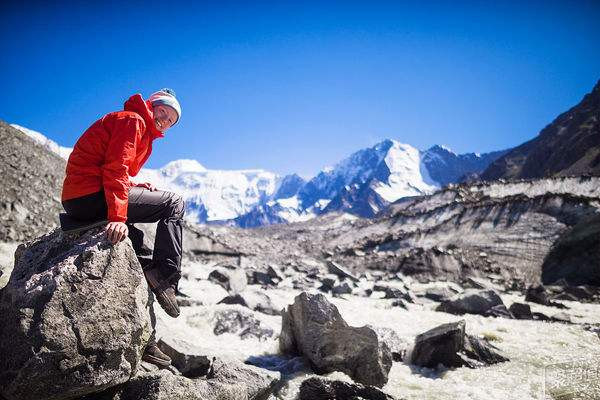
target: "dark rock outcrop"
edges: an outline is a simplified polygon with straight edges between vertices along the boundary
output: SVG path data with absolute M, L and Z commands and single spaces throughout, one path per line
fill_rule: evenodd
M 529 304 L 520 303 L 514 302 L 509 308 L 509 310 L 516 319 L 533 319 L 533 314 L 532 316 L 531 308 Z
M 517 178 L 540 178 L 545 177 L 589 174 L 600 175 L 600 80 L 590 93 L 586 94 L 580 103 L 558 117 L 541 131 L 537 137 L 515 148 L 491 164 L 480 177 L 484 180 L 489 180 Z
M 324 373 L 339 371 L 346 373 L 356 381 L 360 383 L 381 387 L 387 382 L 392 363 L 392 355 L 388 346 L 380 340 L 376 332 L 368 326 L 359 327 L 351 327 L 344 321 L 336 307 L 320 294 L 315 295 L 304 292 L 297 296 L 293 304 L 288 306 L 287 310 L 283 312 L 282 329 L 279 340 L 280 348 L 283 353 L 301 354 L 307 357 L 314 366 L 317 372 Z
M 354 399 L 377 400 L 394 400 L 394 397 L 385 393 L 376 387 L 333 380 L 325 379 L 317 377 L 312 377 L 302 382 L 297 400 L 345 400 Z
M 128 239 L 114 246 L 107 241 L 104 231 L 100 229 L 77 235 L 66 235 L 57 230 L 19 247 L 15 256 L 15 266 L 8 284 L 2 291 L 0 302 L 0 393 L 9 400 L 31 399 L 42 400 L 68 399 L 102 390 L 125 382 L 134 375 L 140 363 L 143 350 L 151 334 L 151 326 L 149 310 L 152 301 L 140 265 Z
M 465 334 L 465 321 L 461 320 L 454 323 L 443 324 L 417 336 L 411 353 L 410 362 L 415 365 L 431 368 L 435 368 L 440 364 L 447 367 L 459 367 L 466 366 L 472 368 L 508 361 L 508 359 L 498 354 L 492 346 L 479 338 Z
M 546 306 L 550 306 L 560 308 L 567 308 L 564 304 L 552 301 L 546 289 L 543 285 L 530 286 L 532 287 L 527 288 L 526 293 L 525 301 L 541 304 Z
M 493 290 L 485 290 L 469 289 L 447 301 L 440 304 L 435 310 L 460 315 L 465 313 L 483 315 L 494 307 L 504 305 L 499 295 Z
M 570 285 L 587 285 L 600 286 L 600 250 L 600 215 L 595 215 L 580 221 L 574 226 L 557 241 L 542 264 L 542 283 L 547 284 L 554 283 L 559 280 L 564 280 Z

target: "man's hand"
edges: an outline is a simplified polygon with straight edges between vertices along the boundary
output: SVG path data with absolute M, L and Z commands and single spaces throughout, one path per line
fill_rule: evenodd
M 155 191 L 158 189 L 152 184 L 147 182 L 145 183 L 139 183 L 134 186 L 146 188 L 147 189 L 151 191 Z
M 109 222 L 105 228 L 107 235 L 108 239 L 114 244 L 118 243 L 128 236 L 128 228 L 126 224 L 122 222 Z

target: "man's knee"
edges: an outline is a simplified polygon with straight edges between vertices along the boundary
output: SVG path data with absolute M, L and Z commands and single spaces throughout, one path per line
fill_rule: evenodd
M 173 193 L 169 204 L 169 209 L 171 216 L 178 219 L 182 219 L 184 215 L 185 211 L 185 203 L 183 199 L 179 194 Z

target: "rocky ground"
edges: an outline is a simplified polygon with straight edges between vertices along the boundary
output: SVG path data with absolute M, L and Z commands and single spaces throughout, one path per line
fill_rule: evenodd
M 145 333 L 143 312 L 149 312 L 146 296 L 126 297 L 139 306 L 139 316 L 131 317 L 131 307 L 120 308 L 116 295 L 94 296 L 91 292 L 125 289 L 109 282 L 139 279 L 127 243 L 117 246 L 115 252 L 96 238 L 81 240 L 74 246 L 55 235 L 27 251 L 17 250 L 17 265 L 8 286 L 0 294 L 3 318 L 34 318 L 28 323 L 3 324 L 0 342 L 11 345 L 0 350 L 11 365 L 1 364 L 0 372 L 23 365 L 19 358 L 10 358 L 24 326 L 31 330 L 39 318 L 51 318 L 36 335 L 37 359 L 42 363 L 63 345 L 61 368 L 48 378 L 55 382 L 60 370 L 88 371 L 84 384 L 68 382 L 69 387 L 80 385 L 70 393 L 91 393 L 89 387 L 105 390 L 89 396 L 85 400 L 204 398 L 271 399 L 351 398 L 356 395 L 366 399 L 508 399 L 540 399 L 545 387 L 548 398 L 557 398 L 570 391 L 600 394 L 589 374 L 573 375 L 574 366 L 595 372 L 600 348 L 599 290 L 590 286 L 533 286 L 523 290 L 507 287 L 501 276 L 467 279 L 461 284 L 440 280 L 422 283 L 413 277 L 389 271 L 366 271 L 357 275 L 336 262 L 318 264 L 299 249 L 295 267 L 271 263 L 264 272 L 250 263 L 256 256 L 235 254 L 227 245 L 207 236 L 188 237 L 190 246 L 184 264 L 179 299 L 183 315 L 173 320 L 156 306 L 157 332 L 160 347 L 174 359 L 172 368 L 160 371 L 143 362 L 131 378 L 127 378 L 136 356 L 123 356 L 119 364 L 114 357 L 131 346 L 125 341 L 145 337 L 126 333 L 125 326 L 114 325 L 125 342 L 111 342 L 109 355 L 103 356 L 94 340 L 107 336 L 106 326 L 96 329 L 90 312 L 103 312 L 108 322 L 124 311 Z M 94 374 L 103 357 L 113 359 L 119 373 Z M 34 313 L 12 313 L 20 302 Z M 130 278 L 123 277 L 123 262 L 130 266 Z M 201 243 L 205 253 L 192 254 L 194 241 L 198 249 Z M 36 302 L 31 301 L 36 286 L 41 290 Z M 44 397 L 38 393 L 38 398 L 67 399 L 71 396 Z M 61 325 L 75 336 L 61 334 Z M 8 400 L 23 398 L 7 392 Z M 111 300 L 96 311 L 103 298 Z M 7 375 L 0 376 L 6 388 Z M 362 365 L 371 365 L 365 370 L 356 369 Z M 23 343 L 30 343 L 31 331 Z M 44 382 L 38 371 L 38 385 Z M 36 366 L 28 363 L 31 374 Z M 87 254 L 79 264 L 80 254 Z
M 139 360 L 153 303 L 127 240 L 113 248 L 97 235 L 67 238 L 56 232 L 41 238 L 55 226 L 60 204 L 57 198 L 64 161 L 40 151 L 41 158 L 28 138 L 15 136 L 1 162 L 8 183 L 2 196 L 5 204 L 0 235 L 0 378 L 0 400 L 31 399 L 137 400 L 142 399 L 400 399 L 550 399 L 600 397 L 597 385 L 600 321 L 600 214 L 600 178 L 587 176 L 451 185 L 432 195 L 401 200 L 371 220 L 334 212 L 306 222 L 245 230 L 223 226 L 185 225 L 184 258 L 179 300 L 183 315 L 173 320 L 155 306 L 159 346 L 173 358 L 173 367 L 161 371 Z M 152 245 L 154 226 L 145 225 L 147 245 Z M 17 249 L 21 242 L 38 237 L 37 241 Z M 0 124 L 0 136 L 13 128 Z M 47 168 L 34 167 L 40 159 Z

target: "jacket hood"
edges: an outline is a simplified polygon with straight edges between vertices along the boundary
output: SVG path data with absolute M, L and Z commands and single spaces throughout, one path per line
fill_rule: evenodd
M 125 103 L 124 106 L 124 110 L 134 112 L 138 114 L 142 117 L 146 124 L 146 131 L 151 134 L 153 139 L 160 137 L 164 137 L 164 133 L 160 132 L 156 127 L 154 121 L 152 107 L 150 101 L 144 101 L 140 93 L 132 95 Z

